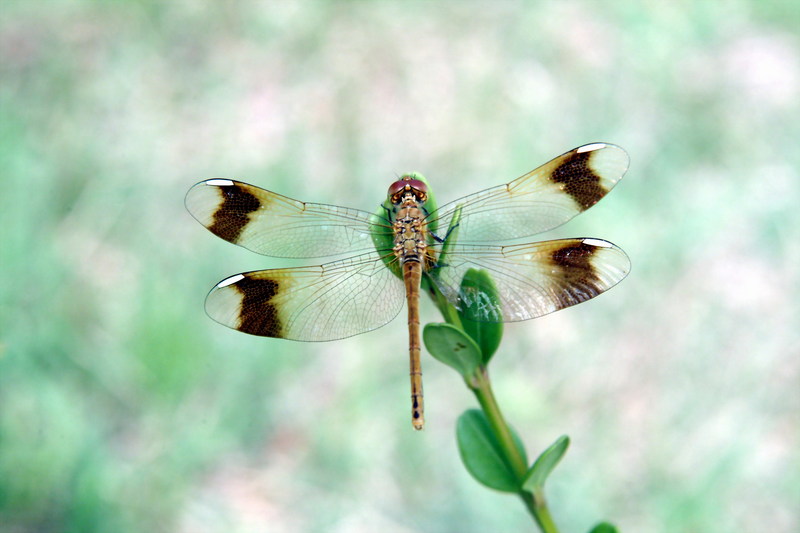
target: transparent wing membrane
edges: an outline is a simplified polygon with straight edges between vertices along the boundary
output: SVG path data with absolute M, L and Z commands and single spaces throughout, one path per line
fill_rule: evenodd
M 210 292 L 206 300 L 206 310 L 210 317 L 221 324 L 250 334 L 304 341 L 326 341 L 339 339 L 366 332 L 384 325 L 398 314 L 405 300 L 404 283 L 388 269 L 376 252 L 366 254 L 318 266 L 256 271 L 237 275 L 222 281 Z

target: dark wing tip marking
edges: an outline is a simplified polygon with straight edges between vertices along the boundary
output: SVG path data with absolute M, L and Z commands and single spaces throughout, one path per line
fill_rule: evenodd
M 609 192 L 600 184 L 601 178 L 592 169 L 590 163 L 595 150 L 583 151 L 576 149 L 556 168 L 552 171 L 551 180 L 556 183 L 562 184 L 565 192 L 570 195 L 583 210 L 590 208 Z
M 577 243 L 572 242 L 551 252 L 550 260 L 554 268 L 560 269 L 559 278 L 565 281 L 564 290 L 554 293 L 558 300 L 556 309 L 562 309 L 588 300 L 598 295 L 604 291 L 600 278 L 591 262 L 596 251 L 603 248 L 582 242 Z
M 239 323 L 236 329 L 245 333 L 262 336 L 281 338 L 283 328 L 278 316 L 278 308 L 270 301 L 278 293 L 280 285 L 277 280 L 265 278 L 253 278 L 246 275 L 233 286 L 242 294 L 241 307 L 239 313 Z
M 262 206 L 260 200 L 246 189 L 244 185 L 231 181 L 230 184 L 216 185 L 222 200 L 219 206 L 213 214 L 212 223 L 207 228 L 214 234 L 232 243 L 236 243 L 245 227 L 250 223 L 249 214 L 257 210 Z

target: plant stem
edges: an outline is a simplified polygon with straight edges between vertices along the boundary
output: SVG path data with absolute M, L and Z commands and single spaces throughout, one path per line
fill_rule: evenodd
M 478 400 L 481 407 L 489 422 L 506 462 L 521 486 L 528 469 L 525 459 L 515 442 L 510 429 L 501 412 L 494 395 L 486 369 L 482 367 L 477 370 L 468 384 Z M 543 533 L 558 533 L 558 530 L 551 516 L 545 500 L 542 496 L 538 498 L 526 491 L 520 490 L 519 495 Z
M 491 383 L 485 368 L 479 368 L 474 375 L 474 385 L 472 389 L 489 421 L 493 431 L 504 453 L 506 461 L 517 479 L 521 482 L 527 470 L 527 463 L 514 442 L 510 429 L 503 416 L 492 390 Z
M 545 501 L 539 501 L 529 493 L 523 493 L 532 501 L 534 506 L 533 508 L 529 507 L 541 530 L 546 533 L 558 533 L 558 530 L 553 520 Z
M 468 387 L 472 390 L 489 422 L 493 433 L 499 445 L 505 461 L 513 473 L 517 481 L 517 485 L 521 487 L 528 469 L 527 463 L 522 451 L 517 447 L 510 429 L 501 412 L 493 392 L 487 370 L 484 366 L 480 366 L 466 382 Z M 550 513 L 543 495 L 535 496 L 529 492 L 519 489 L 518 494 L 543 533 L 559 533 Z M 457 310 L 438 289 L 434 283 L 426 281 L 425 288 L 442 314 L 447 323 L 455 326 L 463 331 L 462 323 Z

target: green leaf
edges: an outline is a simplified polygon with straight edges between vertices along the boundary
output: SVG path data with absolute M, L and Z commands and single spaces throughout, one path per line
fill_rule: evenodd
M 442 314 L 447 322 L 461 328 L 461 320 L 455 307 L 447 299 L 442 293 L 437 285 L 437 281 L 439 277 L 440 268 L 434 268 L 429 270 L 422 280 L 423 289 L 430 294 Z M 454 210 L 450 220 L 450 224 L 446 231 L 443 235 L 437 235 L 444 240 L 436 260 L 438 265 L 444 265 L 448 264 L 450 251 L 456 243 L 459 224 L 461 213 L 461 207 L 459 204 Z M 429 226 L 430 231 L 434 230 Z
M 618 533 L 618 529 L 610 523 L 605 522 L 601 522 L 594 527 L 589 533 Z
M 569 445 L 569 437 L 564 435 L 559 438 L 538 457 L 525 476 L 522 487 L 526 491 L 535 494 L 541 494 L 546 480 L 565 453 Z
M 515 493 L 519 491 L 519 482 L 506 462 L 500 446 L 492 431 L 488 420 L 481 410 L 472 409 L 464 412 L 458 419 L 456 431 L 460 455 L 466 468 L 475 479 L 486 486 L 500 491 Z M 515 431 L 511 429 L 513 440 L 524 459 L 525 453 L 522 443 Z
M 456 370 L 466 379 L 472 375 L 481 363 L 482 359 L 480 349 L 471 338 L 459 329 L 449 324 L 433 323 L 425 326 L 423 330 L 423 339 L 427 349 L 435 358 Z
M 392 212 L 393 207 L 387 199 L 371 216 L 371 238 L 376 249 L 381 257 L 384 264 L 396 276 L 402 279 L 402 273 L 398 262 L 395 255 L 391 251 L 394 245 L 394 235 L 391 226 L 388 226 L 385 221 L 388 213 Z
M 447 229 L 445 234 L 440 236 L 445 239 L 440 252 L 439 256 L 437 260 L 439 264 L 447 264 L 449 260 L 449 255 L 450 251 L 457 242 L 458 232 L 461 216 L 462 206 L 458 205 L 453 212 L 449 226 Z M 431 274 L 435 276 L 438 274 L 438 270 L 434 269 Z
M 414 179 L 421 181 L 427 186 L 427 198 L 422 207 L 426 213 L 434 213 L 439 209 L 433 189 L 425 176 L 417 172 L 411 172 L 406 174 L 409 175 Z M 429 232 L 438 235 L 438 218 L 435 217 L 431 220 L 427 221 L 427 228 Z
M 488 272 L 484 270 L 469 269 L 463 277 L 460 289 L 460 294 L 464 303 L 459 312 L 464 330 L 477 343 L 481 350 L 484 365 L 488 363 L 496 351 L 502 339 L 503 329 L 502 316 L 500 302 L 496 287 Z

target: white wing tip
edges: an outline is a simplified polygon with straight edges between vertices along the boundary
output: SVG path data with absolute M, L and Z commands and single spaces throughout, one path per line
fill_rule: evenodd
M 216 288 L 221 289 L 228 286 L 238 282 L 246 276 L 238 274 L 221 281 L 217 284 Z
M 605 148 L 608 145 L 605 143 L 593 143 L 586 145 L 582 146 L 577 149 L 577 153 L 581 153 L 593 151 Z
M 234 185 L 233 181 L 226 179 L 220 179 L 214 178 L 216 179 L 210 179 L 204 182 L 205 185 L 212 186 L 230 186 Z
M 597 247 L 610 248 L 614 246 L 610 243 L 603 240 L 590 238 L 586 238 L 581 242 L 588 245 Z

